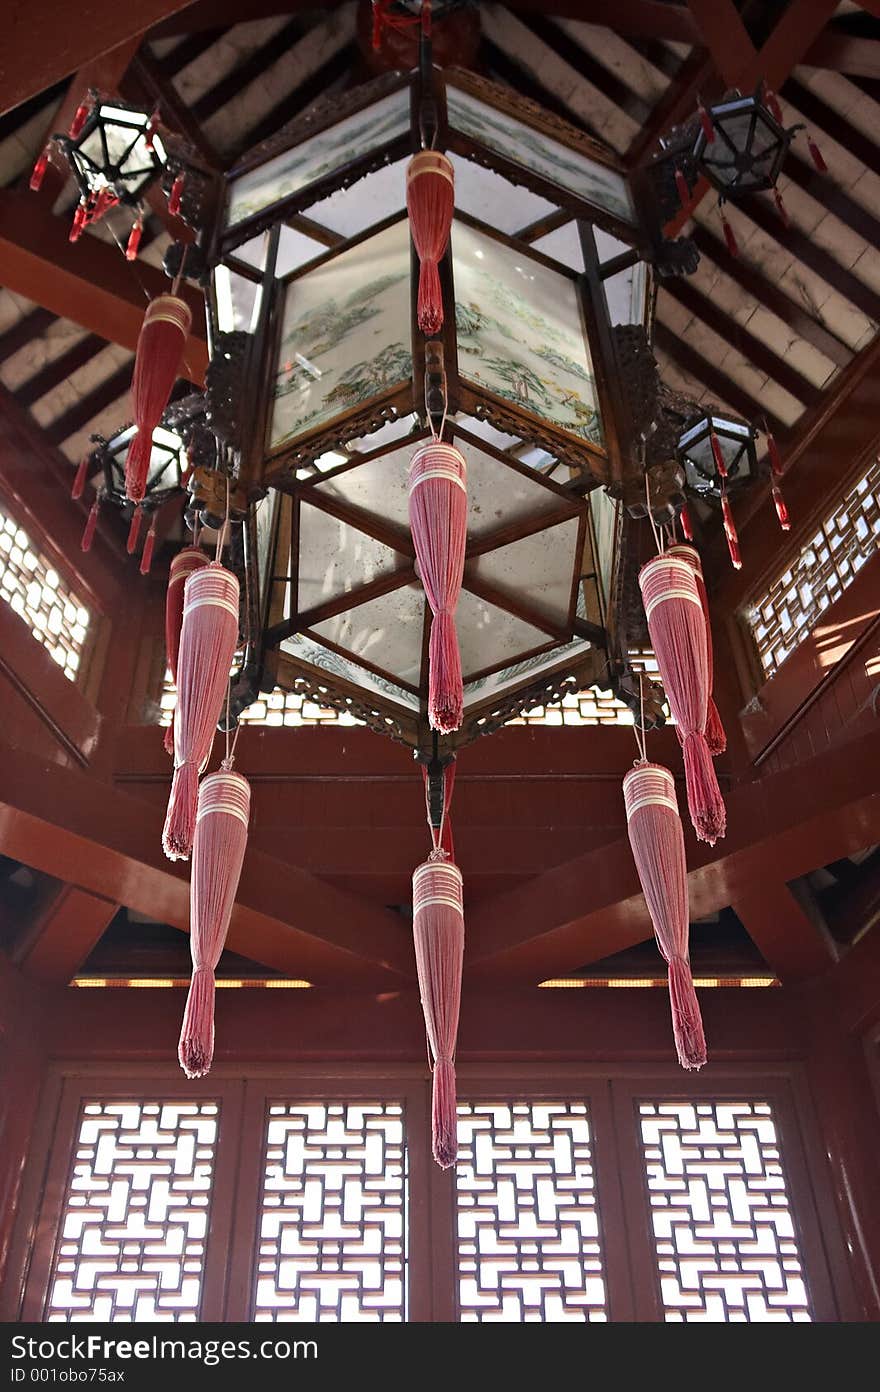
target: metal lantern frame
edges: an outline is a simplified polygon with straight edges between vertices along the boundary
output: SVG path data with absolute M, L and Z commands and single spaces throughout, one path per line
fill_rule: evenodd
M 728 493 L 736 491 L 757 477 L 757 432 L 753 424 L 714 408 L 693 417 L 685 424 L 678 441 L 677 454 L 685 474 L 686 485 L 697 497 L 720 502 L 722 489 L 711 444 L 713 432 L 721 450 L 727 471 L 724 489 Z
M 644 502 L 644 460 L 636 436 L 657 403 L 638 402 L 645 380 L 626 383 L 602 282 L 662 255 L 662 224 L 650 176 L 625 171 L 613 153 L 529 101 L 467 72 L 431 70 L 384 75 L 351 93 L 326 99 L 213 183 L 201 244 L 214 277 L 208 299 L 212 357 L 208 375 L 209 424 L 237 462 L 237 480 L 252 504 L 244 529 L 244 552 L 260 636 L 240 681 L 240 700 L 268 681 L 306 692 L 324 705 L 335 705 L 418 749 L 431 742 L 425 709 L 405 704 L 284 650 L 285 638 L 310 629 L 315 614 L 298 610 L 295 590 L 300 517 L 325 481 L 426 438 L 426 401 L 436 426 L 441 394 L 449 410 L 447 438 L 472 435 L 476 449 L 558 492 L 557 507 L 579 523 L 578 558 L 572 568 L 570 602 L 564 620 L 540 624 L 545 640 L 518 654 L 510 671 L 523 669 L 508 685 L 468 705 L 463 728 L 447 742 L 454 748 L 569 688 L 614 680 L 622 666 L 613 654 L 612 584 L 598 584 L 595 533 L 586 496 L 600 486 L 627 505 Z M 383 381 L 371 395 L 272 445 L 270 432 L 286 295 L 317 272 L 333 272 L 342 258 L 397 227 L 406 237 L 412 364 L 398 380 Z M 456 331 L 455 270 L 456 228 L 521 261 L 526 273 L 555 275 L 577 309 L 592 403 L 601 421 L 601 442 L 543 417 L 528 401 L 501 395 L 462 371 Z M 449 247 L 440 268 L 445 324 L 436 338 L 424 339 L 414 319 L 419 263 L 409 243 L 405 211 L 397 211 L 344 239 L 319 225 L 307 211 L 321 200 L 419 149 L 428 113 L 437 146 L 536 194 L 554 209 L 524 236 L 509 235 L 457 208 Z M 567 223 L 575 224 L 584 270 L 576 270 L 532 247 L 531 242 Z M 282 230 L 287 227 L 326 244 L 328 249 L 277 277 Z M 229 325 L 222 301 L 224 275 L 245 287 L 254 309 L 247 330 Z M 308 166 L 315 137 L 329 137 L 330 154 L 300 186 L 272 185 L 273 171 Z M 377 106 L 386 115 L 380 139 L 367 149 L 344 139 Z M 392 537 L 375 516 L 354 522 L 375 538 L 381 535 L 406 564 L 412 544 L 400 530 Z M 520 163 L 517 144 L 491 138 L 495 121 L 510 123 L 529 154 Z M 513 450 L 541 452 L 552 480 L 516 460 Z M 596 231 L 617 239 L 617 251 L 600 259 Z M 527 597 L 507 593 L 502 608 L 531 612 Z M 587 564 L 592 565 L 590 599 L 575 603 Z M 482 137 L 461 118 L 462 109 L 486 122 Z M 391 674 L 369 663 L 363 665 L 381 682 Z M 560 182 L 574 171 L 581 191 Z M 645 285 L 645 313 L 649 315 L 653 292 Z M 596 203 L 583 196 L 583 187 L 598 190 Z M 603 542 L 614 551 L 620 527 Z M 426 687 L 423 679 L 408 693 L 411 697 Z M 489 676 L 502 663 L 470 677 Z M 541 528 L 526 521 L 524 535 Z
M 147 149 L 145 143 L 142 154 L 147 163 L 137 163 L 127 168 L 140 142 L 144 142 L 150 122 L 149 115 L 118 100 L 103 99 L 97 96 L 78 136 L 58 134 L 52 138 L 64 153 L 84 200 L 104 190 L 111 190 L 119 203 L 136 207 L 150 186 L 162 176 L 167 160 L 167 155 L 160 135 L 155 131 L 152 136 L 152 149 Z M 127 133 L 121 155 L 117 159 L 112 156 L 107 134 L 110 129 Z M 100 144 L 100 160 L 89 148 L 97 134 Z
M 798 127 L 787 130 L 778 122 L 762 98 L 763 84 L 759 84 L 754 94 L 744 96 L 736 94 L 708 108 L 707 116 L 715 137 L 710 140 L 703 122 L 698 123 L 692 150 L 692 158 L 698 174 L 703 175 L 723 198 L 734 201 L 775 187 L 792 139 Z M 737 137 L 746 121 L 744 142 Z M 757 153 L 756 142 L 763 137 Z

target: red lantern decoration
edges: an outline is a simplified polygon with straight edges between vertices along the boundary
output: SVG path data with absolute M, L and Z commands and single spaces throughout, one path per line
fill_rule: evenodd
M 460 655 L 455 624 L 455 610 L 461 590 L 467 533 L 466 463 L 461 453 L 453 446 L 434 438 L 418 449 L 410 465 L 409 518 L 421 579 L 433 616 L 430 635 L 428 715 L 431 727 L 445 734 L 459 729 L 463 718 L 463 687 Z
M 151 455 L 153 430 L 158 426 L 179 373 L 192 321 L 190 309 L 184 301 L 172 295 L 160 296 L 148 306 L 139 337 L 132 386 L 132 410 L 138 430 L 130 446 L 126 462 L 126 496 L 130 501 L 139 502 L 144 498 Z
M 250 786 L 242 776 L 226 769 L 206 777 L 200 787 L 194 839 L 191 892 L 190 942 L 193 970 L 179 1041 L 179 1061 L 188 1078 L 200 1077 L 208 1073 L 213 1059 L 214 1035 L 215 969 L 224 947 L 246 848 L 250 805 Z
M 237 577 L 216 561 L 191 573 L 185 583 L 178 665 L 178 701 L 174 724 L 175 765 L 163 837 L 163 848 L 170 859 L 188 859 L 191 850 L 196 822 L 199 775 L 207 763 L 226 693 L 232 661 L 237 644 L 239 624 L 239 586 Z
M 139 569 L 140 574 L 144 576 L 148 574 L 151 568 L 156 540 L 156 525 L 157 519 L 154 513 L 145 541 L 141 557 Z
M 726 831 L 726 815 L 705 734 L 709 687 L 706 626 L 694 572 L 686 561 L 674 556 L 661 555 L 647 563 L 640 572 L 639 581 L 652 643 L 671 710 L 680 730 L 686 775 L 688 803 L 692 822 L 698 838 L 713 845 Z
M 698 1069 L 706 1063 L 706 1044 L 689 961 L 689 911 L 684 841 L 672 774 L 663 766 L 642 762 L 629 771 L 623 781 L 628 834 L 638 874 L 660 951 L 667 963 L 673 1030 L 679 1062 L 685 1069 Z
M 91 550 L 97 526 L 101 503 L 101 494 L 96 494 L 89 513 L 87 519 L 81 540 L 81 549 L 85 554 Z
M 711 753 L 716 756 L 724 752 L 727 746 L 726 735 L 713 695 L 714 679 L 714 657 L 711 624 L 708 603 L 708 597 L 700 557 L 695 547 L 682 544 L 674 544 L 667 548 L 666 554 L 680 557 L 688 563 L 694 572 L 705 621 L 707 653 L 709 697 L 707 702 L 706 740 Z
M 442 295 L 438 269 L 448 244 L 454 207 L 454 168 L 446 155 L 432 150 L 423 150 L 412 158 L 407 170 L 407 205 L 413 242 L 420 261 L 420 271 L 417 310 L 419 328 L 425 335 L 436 335 L 442 327 L 444 318 Z

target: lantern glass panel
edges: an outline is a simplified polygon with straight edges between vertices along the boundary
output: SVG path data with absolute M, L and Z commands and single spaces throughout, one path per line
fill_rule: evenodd
M 577 286 L 572 279 L 456 220 L 452 234 L 459 372 L 473 387 L 486 389 L 554 425 L 593 443 L 602 444 L 602 428 L 598 398 Z
M 346 411 L 409 381 L 412 371 L 410 332 L 410 243 L 408 223 L 402 220 L 295 278 L 286 286 L 275 378 L 275 398 L 269 433 L 269 447 L 273 450 Z
M 301 506 L 297 600 L 300 613 L 332 600 L 397 568 L 403 563 L 400 555 L 392 549 L 355 527 L 310 504 L 304 499 Z M 345 493 L 338 494 L 322 485 L 319 491 L 331 492 L 333 496 L 347 497 Z M 373 510 L 378 511 L 377 500 L 373 499 Z M 342 480 L 350 478 L 352 474 L 343 474 Z
M 465 684 L 479 682 L 481 677 L 506 668 L 552 646 L 554 641 L 541 629 L 463 588 L 456 611 L 456 622 Z
M 260 284 L 242 276 L 224 265 L 219 265 L 214 271 L 214 281 L 217 321 L 219 332 L 239 330 L 253 332 L 258 317 L 260 298 Z
M 624 177 L 619 172 L 568 147 L 448 82 L 446 92 L 448 121 L 452 128 L 509 161 L 531 171 L 595 207 L 605 210 L 621 221 L 632 224 L 635 220 L 631 196 Z
M 419 685 L 424 644 L 425 600 L 421 584 L 414 582 L 336 615 L 314 626 L 312 632 L 332 648 L 340 649 L 385 675 L 415 688 Z
M 281 642 L 281 652 L 286 653 L 312 670 L 317 677 L 325 676 L 328 680 L 328 686 L 333 678 L 338 678 L 363 692 L 368 697 L 382 697 L 413 713 L 417 713 L 419 708 L 418 697 L 393 681 L 371 670 L 331 649 L 307 634 L 297 634 Z
M 530 607 L 547 619 L 563 625 L 571 617 L 575 600 L 576 554 L 581 518 L 574 517 L 547 529 L 519 539 L 475 558 L 469 565 L 469 572 L 498 590 L 513 595 L 519 593 L 527 597 Z M 547 642 L 547 634 L 541 634 L 541 643 Z
M 401 136 L 410 128 L 410 97 L 408 85 L 388 95 L 379 101 L 285 151 L 258 167 L 243 173 L 231 183 L 225 226 L 232 227 L 298 193 L 310 185 L 324 179 Z
M 467 681 L 464 690 L 464 705 L 467 712 L 515 687 L 535 682 L 544 674 L 549 674 L 558 669 L 567 669 L 583 658 L 592 648 L 590 641 L 578 638 L 548 651 L 538 652 L 484 677 Z

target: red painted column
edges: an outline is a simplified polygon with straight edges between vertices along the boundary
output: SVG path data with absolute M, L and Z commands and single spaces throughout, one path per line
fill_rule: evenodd
M 16 1274 L 7 1270 L 11 1241 L 18 1217 L 19 1196 L 29 1153 L 29 1147 L 45 1072 L 47 1055 L 42 992 L 34 989 L 11 965 L 5 955 L 0 954 L 0 1289 L 3 1295 L 3 1319 L 15 1318 L 6 1311 L 17 1308 L 17 1290 L 4 1287 L 8 1275 L 11 1284 Z

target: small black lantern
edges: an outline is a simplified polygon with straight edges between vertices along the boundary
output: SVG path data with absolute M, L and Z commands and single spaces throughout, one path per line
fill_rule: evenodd
M 799 127 L 784 128 L 764 97 L 763 86 L 759 85 L 754 94 L 747 96 L 735 95 L 703 111 L 693 147 L 692 157 L 698 173 L 704 176 L 722 197 L 733 201 L 751 194 L 774 188 L 791 141 Z
M 679 438 L 677 449 L 678 459 L 685 472 L 686 486 L 699 497 L 719 501 L 724 494 L 748 482 L 757 475 L 756 431 L 749 422 L 715 411 L 700 414 L 687 422 Z

